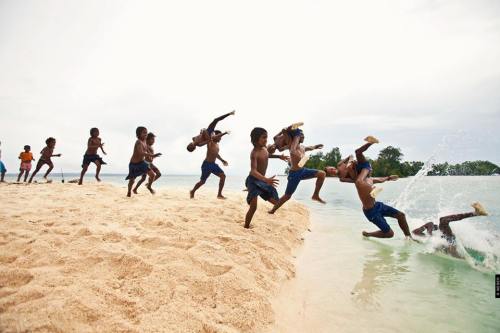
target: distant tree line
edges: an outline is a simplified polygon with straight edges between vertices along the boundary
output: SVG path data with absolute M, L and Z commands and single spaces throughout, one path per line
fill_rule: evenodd
M 394 174 L 404 177 L 415 175 L 425 164 L 420 161 L 403 161 L 403 154 L 400 148 L 389 146 L 380 151 L 377 159 L 373 160 L 369 159 L 373 169 L 373 176 L 382 176 Z M 468 161 L 458 164 L 441 163 L 432 165 L 431 169 L 427 175 L 434 176 L 459 175 L 491 175 L 500 173 L 500 167 L 492 162 L 486 161 Z M 327 153 L 319 152 L 311 155 L 305 166 L 309 168 L 322 169 L 326 166 L 336 166 L 338 162 L 342 160 L 342 156 L 337 146 Z

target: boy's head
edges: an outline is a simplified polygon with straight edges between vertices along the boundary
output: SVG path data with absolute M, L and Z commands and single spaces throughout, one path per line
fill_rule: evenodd
M 196 146 L 193 142 L 192 142 L 188 144 L 187 149 L 190 153 L 191 152 L 195 150 Z
M 54 147 L 56 143 L 56 139 L 52 137 L 48 137 L 50 138 L 47 138 L 45 142 L 48 147 L 52 148 Z
M 25 152 L 29 152 L 31 149 L 32 148 L 28 145 L 25 145 L 24 148 Z
M 147 136 L 148 133 L 146 128 L 142 126 L 140 126 L 136 128 L 136 137 L 140 140 L 145 140 Z
M 156 135 L 151 132 L 149 134 L 148 132 L 146 139 L 146 143 L 149 145 L 153 145 L 155 143 L 155 139 Z
M 328 166 L 324 168 L 324 170 L 327 176 L 332 177 L 338 177 L 339 175 L 338 169 L 334 167 L 330 166 Z
M 99 132 L 98 128 L 92 128 L 91 127 L 90 132 L 91 137 L 95 137 L 94 138 L 99 136 Z
M 212 141 L 216 143 L 220 142 L 221 141 L 221 137 L 216 137 L 218 138 L 214 138 Z M 220 135 L 222 132 L 218 130 L 216 130 L 212 133 L 214 133 L 214 135 Z
M 256 147 L 265 147 L 267 144 L 267 136 L 268 136 L 267 132 L 264 128 L 256 127 L 251 131 L 250 135 L 251 141 L 255 148 Z

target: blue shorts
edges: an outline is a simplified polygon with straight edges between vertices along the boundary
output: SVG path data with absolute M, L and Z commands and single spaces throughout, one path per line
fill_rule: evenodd
M 386 233 L 390 231 L 391 229 L 386 220 L 385 217 L 395 217 L 400 211 L 381 202 L 376 202 L 373 208 L 367 210 L 363 210 L 365 215 L 368 220 L 376 225 L 382 232 Z
M 201 167 L 202 173 L 200 179 L 202 181 L 206 181 L 210 175 L 211 174 L 219 175 L 224 173 L 217 163 L 204 161 Z
M 367 161 L 368 162 L 358 163 L 357 162 L 356 169 L 356 170 L 358 174 L 360 173 L 362 169 L 368 169 L 371 173 L 372 169 L 372 168 L 369 162 Z
M 247 198 L 247 202 L 249 205 L 253 198 L 259 196 L 266 201 L 268 201 L 271 199 L 279 200 L 279 197 L 277 191 L 273 186 L 266 183 L 250 175 L 246 179 L 245 184 L 247 188 L 248 192 Z
M 3 162 L 1 160 L 0 163 L 0 173 L 6 173 L 6 171 L 7 171 Z
M 301 168 L 301 169 L 294 171 L 290 170 L 287 178 L 288 182 L 286 187 L 285 194 L 290 195 L 292 195 L 296 190 L 300 181 L 306 179 L 314 178 L 317 174 L 319 170 L 306 168 Z
M 90 163 L 94 163 L 97 161 L 99 161 L 101 165 L 103 165 L 107 164 L 107 163 L 103 161 L 101 157 L 97 154 L 91 155 L 85 154 L 83 157 L 82 167 L 86 166 L 84 165 L 89 165 Z
M 140 161 L 142 162 L 134 163 L 129 163 L 129 173 L 127 177 L 126 176 L 126 180 L 133 179 L 139 176 L 141 176 L 147 173 L 150 169 L 149 164 L 144 161 Z
M 288 133 L 292 138 L 296 136 L 299 136 L 304 133 L 303 132 L 301 129 L 298 128 L 294 130 L 289 130 Z

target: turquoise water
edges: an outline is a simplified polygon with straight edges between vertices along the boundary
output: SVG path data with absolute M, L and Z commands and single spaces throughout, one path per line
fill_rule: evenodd
M 340 183 L 333 179 L 327 179 L 321 194 L 328 204 L 322 205 L 309 200 L 315 181 L 303 181 L 294 197 L 308 206 L 312 217 L 311 232 L 306 232 L 304 246 L 297 252 L 297 274 L 295 279 L 286 283 L 275 305 L 277 323 L 272 332 L 363 332 L 500 332 L 500 299 L 495 299 L 494 274 L 500 272 L 500 206 L 498 199 L 500 192 L 500 177 L 418 177 L 382 184 L 384 191 L 378 196 L 379 200 L 395 205 L 406 213 L 411 229 L 429 221 L 437 221 L 440 215 L 471 211 L 470 202 L 481 201 L 491 215 L 487 217 L 477 217 L 453 223 L 452 228 L 456 235 L 459 249 L 466 256 L 466 260 L 454 259 L 438 251 L 441 240 L 439 233 L 420 244 L 410 243 L 405 240 L 396 222 L 389 222 L 397 234 L 391 240 L 367 240 L 361 237 L 361 230 L 374 230 L 375 226 L 365 220 L 353 185 Z M 198 176 L 168 176 L 160 179 L 156 187 L 160 189 L 166 186 L 189 190 L 197 180 Z M 239 191 L 243 189 L 244 177 L 227 177 L 226 189 Z M 124 175 L 105 175 L 102 180 L 122 186 L 125 193 Z M 217 178 L 211 177 L 202 191 L 216 195 Z M 480 253 L 485 259 L 478 261 L 467 253 Z M 286 179 L 281 177 L 280 194 L 286 184 Z M 256 227 L 266 221 L 253 221 Z M 66 175 L 66 179 L 76 178 L 74 175 Z M 143 187 L 141 195 L 149 195 Z

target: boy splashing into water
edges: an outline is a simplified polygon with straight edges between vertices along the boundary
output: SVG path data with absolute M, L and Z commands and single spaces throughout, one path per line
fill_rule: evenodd
M 465 213 L 459 214 L 455 214 L 442 217 L 439 220 L 439 225 L 434 224 L 433 222 L 429 222 L 416 229 L 412 231 L 413 234 L 419 236 L 425 236 L 425 230 L 430 235 L 432 235 L 433 231 L 440 230 L 443 238 L 447 241 L 448 245 L 443 248 L 444 252 L 448 253 L 453 256 L 459 258 L 463 258 L 463 256 L 458 253 L 456 246 L 456 238 L 449 225 L 452 222 L 458 221 L 464 219 L 479 216 L 487 216 L 488 214 L 480 203 L 476 202 L 471 205 L 474 209 L 474 212 Z
M 291 167 L 289 171 L 287 187 L 284 194 L 269 212 L 270 214 L 274 214 L 276 210 L 280 208 L 285 202 L 289 200 L 297 188 L 301 180 L 317 178 L 316 185 L 312 198 L 312 199 L 321 203 L 326 203 L 320 198 L 319 193 L 323 184 L 326 175 L 324 171 L 313 169 L 304 168 L 301 162 L 305 156 L 305 152 L 323 148 L 322 144 L 306 147 L 301 145 L 304 140 L 304 134 L 300 129 L 292 131 L 293 139 L 290 145 L 290 151 Z
M 148 133 L 147 129 L 141 126 L 136 128 L 136 135 L 137 139 L 134 146 L 133 154 L 130 161 L 129 166 L 129 173 L 125 180 L 129 180 L 128 185 L 128 189 L 127 196 L 131 197 L 132 188 L 136 177 L 141 176 L 146 174 L 149 175 L 149 184 L 152 184 L 155 175 L 151 169 L 149 165 L 145 160 L 146 157 L 150 157 L 155 158 L 161 156 L 161 153 L 155 154 L 149 154 L 147 147 L 146 140 Z
M 153 181 L 155 181 L 161 177 L 161 173 L 159 169 L 153 164 L 154 154 L 153 144 L 155 143 L 155 137 L 156 137 L 151 131 L 147 136 L 146 141 L 148 152 L 148 153 L 152 155 L 153 156 L 147 156 L 146 155 L 145 160 L 149 165 L 150 169 L 155 175 Z M 146 174 L 144 174 L 137 184 L 133 190 L 134 193 L 137 194 L 137 191 L 141 184 L 145 181 L 146 177 Z M 155 192 L 152 188 L 152 184 L 148 182 L 147 187 L 151 194 L 155 194 Z
M 53 154 L 56 143 L 56 139 L 51 137 L 50 137 L 45 141 L 47 146 L 40 152 L 41 155 L 34 172 L 29 179 L 29 183 L 31 183 L 34 177 L 44 164 L 47 164 L 49 167 L 44 176 L 42 177 L 47 181 L 48 176 L 52 170 L 54 166 L 51 157 L 60 157 L 62 154 Z
M 245 182 L 248 190 L 247 201 L 249 208 L 245 220 L 244 228 L 249 228 L 252 219 L 257 207 L 257 203 L 259 195 L 263 199 L 272 203 L 272 204 L 276 204 L 279 199 L 278 194 L 275 188 L 279 181 L 273 176 L 269 178 L 265 176 L 269 158 L 279 158 L 288 162 L 289 157 L 282 155 L 270 155 L 266 147 L 267 143 L 267 130 L 257 127 L 252 130 L 250 135 L 252 144 L 254 145 L 254 149 L 252 150 L 250 155 L 251 165 L 251 171 Z
M 190 152 L 195 151 L 196 147 L 200 147 L 208 143 L 215 131 L 215 128 L 219 121 L 220 121 L 231 115 L 236 115 L 234 110 L 231 112 L 214 119 L 209 125 L 206 129 L 201 129 L 200 134 L 192 138 L 192 142 L 188 144 L 187 149 Z M 225 131 L 224 133 L 218 132 L 217 137 L 220 138 L 225 135 L 230 133 Z
M 25 145 L 24 148 L 24 152 L 21 152 L 19 158 L 21 161 L 20 168 L 20 172 L 17 179 L 17 182 L 20 182 L 20 180 L 24 172 L 24 182 L 26 182 L 30 172 L 32 166 L 31 162 L 35 160 L 32 153 L 30 152 L 31 148 L 29 145 Z
M 102 159 L 97 153 L 99 148 L 105 156 L 106 154 L 103 148 L 104 143 L 101 142 L 101 138 L 99 136 L 99 130 L 96 128 L 92 128 L 90 131 L 90 138 L 88 139 L 87 150 L 83 156 L 82 169 L 80 177 L 78 184 L 82 185 L 84 176 L 87 170 L 90 163 L 95 163 L 96 167 L 96 174 L 95 176 L 96 180 L 100 182 L 99 173 L 100 175 L 101 166 L 106 164 Z
M 219 182 L 219 186 L 217 198 L 220 199 L 226 199 L 222 194 L 226 176 L 223 171 L 215 161 L 218 159 L 222 162 L 225 167 L 229 164 L 219 155 L 219 143 L 221 139 L 220 134 L 223 134 L 217 130 L 213 132 L 215 135 L 210 138 L 207 144 L 207 150 L 206 157 L 201 167 L 202 173 L 199 181 L 190 192 L 190 198 L 193 199 L 196 191 L 203 185 L 204 185 L 210 174 L 214 174 L 220 178 Z

